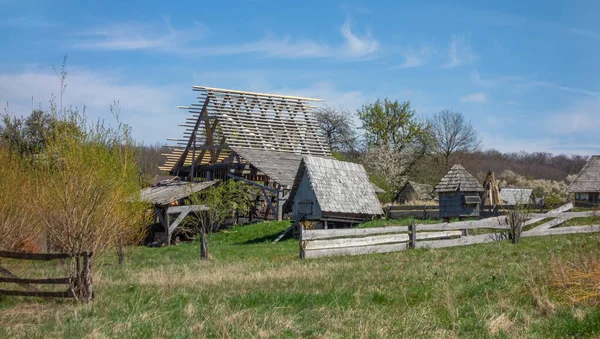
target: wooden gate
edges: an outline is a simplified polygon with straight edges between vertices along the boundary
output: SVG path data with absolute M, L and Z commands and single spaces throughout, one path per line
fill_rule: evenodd
M 67 298 L 74 298 L 82 302 L 88 302 L 92 300 L 93 296 L 93 288 L 91 272 L 91 252 L 84 252 L 73 257 L 68 254 L 56 253 L 50 253 L 44 254 L 0 251 L 0 258 L 23 260 L 47 261 L 65 259 L 76 260 L 75 271 L 70 277 L 50 278 L 21 278 L 14 274 L 4 267 L 0 266 L 0 283 L 13 283 L 24 289 L 22 290 L 12 290 L 0 289 L 0 295 L 34 297 Z M 62 291 L 42 291 L 34 285 L 66 285 L 66 290 Z

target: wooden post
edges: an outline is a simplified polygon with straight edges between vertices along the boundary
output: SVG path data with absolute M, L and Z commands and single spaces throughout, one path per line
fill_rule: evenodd
M 305 257 L 304 247 L 305 247 L 304 243 L 303 238 L 304 229 L 302 224 L 300 223 L 298 223 L 299 231 L 299 245 L 300 255 L 300 259 L 304 259 Z
M 424 205 L 423 212 L 423 220 L 426 220 L 427 216 L 427 205 Z
M 462 236 L 464 237 L 468 236 L 468 229 L 464 229 L 460 230 L 462 231 Z
M 92 253 L 86 251 L 81 254 L 83 261 L 82 270 L 80 274 L 79 289 L 79 301 L 85 303 L 91 302 L 93 298 L 93 284 L 91 272 L 91 259 Z
M 283 193 L 281 189 L 277 192 L 277 217 L 276 215 L 277 221 L 282 221 L 283 219 L 283 206 L 285 202 L 285 200 L 283 200 Z
M 205 228 L 201 226 L 200 233 L 200 258 L 201 260 L 206 259 L 208 259 L 208 244 L 207 242 Z
M 417 228 L 414 219 L 411 222 L 410 226 L 409 224 L 409 248 L 413 248 L 412 249 L 416 248 L 416 234 Z
M 166 235 L 166 242 L 167 246 L 169 246 L 171 242 L 171 238 L 170 225 L 168 211 L 168 206 L 165 206 L 162 211 L 163 212 L 164 220 L 164 224 Z

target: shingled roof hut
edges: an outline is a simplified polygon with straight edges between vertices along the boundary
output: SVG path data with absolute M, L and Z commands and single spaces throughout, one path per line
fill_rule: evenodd
M 600 155 L 594 155 L 587 162 L 579 173 L 576 179 L 569 185 L 568 190 L 569 193 L 574 193 L 574 205 L 580 207 L 595 207 L 600 205 Z
M 460 165 L 456 164 L 450 170 L 440 181 L 434 188 L 434 192 L 439 193 L 439 199 L 440 217 L 447 221 L 452 217 L 457 217 L 460 219 L 467 217 L 476 217 L 480 215 L 481 195 L 484 191 L 483 186 L 469 173 Z
M 411 202 L 420 201 L 429 201 L 434 200 L 433 189 L 432 185 L 417 183 L 413 181 L 408 181 L 400 191 L 398 195 L 398 204 L 406 204 Z
M 317 228 L 327 228 L 330 222 L 349 223 L 371 219 L 376 216 L 383 214 L 382 208 L 365 170 L 362 165 L 328 158 L 309 156 L 303 156 L 299 171 L 296 176 L 293 189 L 290 196 L 293 200 L 292 207 L 292 216 L 295 221 L 306 220 L 314 220 Z
M 179 126 L 186 128 L 182 138 L 171 138 L 167 139 L 176 144 L 167 155 L 167 160 L 160 169 L 183 178 L 201 178 L 205 180 L 223 180 L 232 179 L 245 181 L 261 189 L 264 198 L 274 216 L 281 220 L 286 196 L 290 192 L 303 155 L 326 157 L 331 156 L 328 144 L 320 131 L 314 115 L 312 103 L 322 101 L 318 99 L 233 90 L 199 86 L 193 86 L 193 90 L 199 92 L 199 102 L 186 106 L 178 106 L 190 113 L 186 123 Z

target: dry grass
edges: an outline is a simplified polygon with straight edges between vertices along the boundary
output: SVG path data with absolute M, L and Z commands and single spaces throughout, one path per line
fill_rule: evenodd
M 553 258 L 551 272 L 552 280 L 551 285 L 559 294 L 565 298 L 572 304 L 589 303 L 595 306 L 600 303 L 600 252 L 596 251 L 586 254 L 584 254 L 575 259 L 566 261 Z

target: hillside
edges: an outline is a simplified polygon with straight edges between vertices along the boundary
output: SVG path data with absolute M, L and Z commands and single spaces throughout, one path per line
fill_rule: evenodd
M 591 253 L 600 253 L 600 240 L 597 235 L 577 235 L 523 239 L 519 246 L 506 242 L 437 250 L 414 250 L 381 255 L 329 258 L 322 260 L 302 261 L 298 260 L 298 243 L 291 239 L 274 244 L 270 242 L 290 223 L 282 222 L 231 228 L 210 237 L 211 261 L 198 261 L 198 243 L 188 243 L 173 247 L 129 249 L 127 266 L 118 267 L 114 257 L 97 258 L 95 278 L 96 298 L 91 306 L 83 306 L 70 303 L 6 297 L 0 300 L 0 337 L 118 337 L 205 337 L 388 337 L 393 336 L 428 337 L 559 337 L 600 335 L 600 309 L 584 303 L 571 306 L 561 291 L 550 286 L 553 262 L 577 260 Z M 407 224 L 408 219 L 397 222 Z

